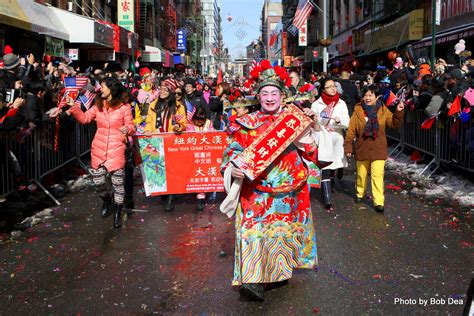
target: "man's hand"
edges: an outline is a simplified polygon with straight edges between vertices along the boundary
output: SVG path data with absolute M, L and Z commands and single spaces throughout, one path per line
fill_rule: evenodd
M 25 99 L 19 97 L 15 99 L 11 105 L 11 107 L 17 109 L 23 106 L 24 106 L 25 102 Z
M 243 171 L 239 168 L 235 167 L 233 167 L 231 171 L 231 174 L 233 178 L 237 178 L 241 179 L 245 177 L 245 175 Z
M 304 114 L 311 118 L 311 119 L 315 120 L 316 117 L 317 119 L 317 114 L 312 110 L 309 108 L 304 108 L 303 110 Z
M 352 153 L 348 152 L 347 154 L 346 152 L 346 156 L 349 158 L 352 157 Z
M 54 108 L 54 110 L 53 108 L 49 114 L 50 119 L 51 118 L 55 118 L 56 117 L 62 113 L 62 109 L 58 108 Z
M 31 53 L 27 56 L 27 60 L 30 65 L 33 65 L 35 61 L 35 58 L 33 54 Z

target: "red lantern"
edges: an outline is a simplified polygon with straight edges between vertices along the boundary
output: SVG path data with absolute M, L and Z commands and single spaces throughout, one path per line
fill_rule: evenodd
M 393 61 L 391 62 L 395 61 L 398 56 L 398 53 L 395 51 L 391 51 L 387 54 L 387 58 L 391 61 Z

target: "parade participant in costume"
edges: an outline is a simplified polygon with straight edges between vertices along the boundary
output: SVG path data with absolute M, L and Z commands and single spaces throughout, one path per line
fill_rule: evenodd
M 283 88 L 280 79 L 268 61 L 262 61 L 261 80 L 257 88 L 261 110 L 243 116 L 235 121 L 242 126 L 235 134 L 225 152 L 221 172 L 228 178 L 229 173 L 235 181 L 242 181 L 240 196 L 236 213 L 236 243 L 233 285 L 240 286 L 240 294 L 250 299 L 260 301 L 264 300 L 264 285 L 269 283 L 284 284 L 290 279 L 294 268 L 315 268 L 317 264 L 316 242 L 311 210 L 309 188 L 307 182 L 308 170 L 302 158 L 305 158 L 318 164 L 317 158 L 317 148 L 313 140 L 301 147 L 301 143 L 292 142 L 262 174 L 252 181 L 244 177 L 243 171 L 230 163 L 257 139 L 259 135 L 269 128 L 282 112 Z M 315 113 L 306 107 L 305 114 L 316 120 Z
M 192 117 L 191 122 L 188 123 L 186 127 L 186 131 L 194 132 L 215 131 L 211 120 L 207 118 L 208 116 L 204 107 L 200 106 L 196 108 L 196 110 Z M 201 211 L 205 208 L 205 203 L 206 193 L 197 193 L 197 210 Z
M 332 164 L 326 167 L 321 170 L 321 190 L 325 208 L 332 209 L 331 192 L 331 186 L 337 169 L 342 178 L 342 168 L 347 167 L 347 160 L 344 154 L 344 139 L 343 130 L 348 128 L 350 118 L 346 103 L 340 99 L 336 89 L 335 81 L 331 79 L 324 79 L 320 84 L 321 89 L 320 93 L 321 97 L 312 104 L 311 109 L 321 118 L 321 123 L 330 134 L 329 150 L 333 151 L 333 160 Z
M 145 134 L 170 132 L 180 133 L 186 130 L 186 110 L 182 102 L 176 102 L 175 96 L 175 92 L 178 88 L 178 84 L 176 80 L 172 79 L 166 79 L 161 83 L 159 98 L 150 104 L 146 120 L 146 125 L 144 131 Z M 174 201 L 174 196 L 170 194 L 161 198 L 167 200 L 165 208 L 165 211 L 173 211 L 175 206 Z
M 126 103 L 127 94 L 124 87 L 118 79 L 112 77 L 108 77 L 101 82 L 101 94 L 96 98 L 95 105 L 84 113 L 79 106 L 75 106 L 74 99 L 67 98 L 67 104 L 72 107 L 70 113 L 82 124 L 87 124 L 95 120 L 97 125 L 97 130 L 93 139 L 91 149 L 91 160 L 93 181 L 103 202 L 101 209 L 101 216 L 104 217 L 111 215 L 110 209 L 114 209 L 114 227 L 119 228 L 122 224 L 121 215 L 124 199 L 124 179 L 125 153 L 127 137 L 133 135 L 135 131 L 132 116 L 130 105 Z M 112 200 L 112 196 L 107 190 L 106 180 L 110 174 L 113 190 L 113 203 L 111 206 Z
M 354 112 L 350 120 L 349 127 L 347 131 L 344 146 L 344 151 L 348 157 L 352 156 L 353 150 L 353 143 L 355 139 L 355 156 L 357 172 L 356 181 L 356 203 L 360 203 L 365 195 L 367 186 L 367 176 L 370 171 L 371 179 L 372 193 L 374 200 L 374 207 L 377 212 L 384 212 L 384 168 L 387 157 L 387 140 L 385 130 L 387 128 L 398 128 L 403 123 L 404 110 L 404 106 L 403 102 L 399 102 L 393 114 L 383 103 L 380 99 L 380 90 L 374 85 L 365 86 L 362 92 L 362 102 L 356 105 Z

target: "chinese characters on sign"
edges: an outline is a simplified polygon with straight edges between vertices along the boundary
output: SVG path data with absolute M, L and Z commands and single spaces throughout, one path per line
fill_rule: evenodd
M 128 30 L 129 31 L 133 32 L 135 31 L 134 26 L 134 0 L 118 0 L 117 8 L 118 12 L 118 25 Z
M 275 122 L 235 159 L 231 163 L 242 169 L 247 177 L 251 180 L 256 178 L 300 135 L 302 134 L 311 123 L 311 121 L 301 110 L 294 106 L 288 106 Z
M 306 19 L 304 23 L 299 30 L 298 35 L 298 45 L 301 46 L 307 46 L 307 37 L 308 33 L 307 26 L 307 21 Z
M 225 133 L 221 132 L 207 132 L 201 133 L 188 132 L 180 134 L 158 134 L 150 136 L 139 136 L 138 143 L 143 162 L 142 167 L 142 173 L 146 195 L 174 194 L 208 192 L 216 192 L 223 191 L 223 179 L 220 173 L 220 167 L 224 150 L 226 148 Z
M 186 34 L 183 30 L 179 30 L 177 33 L 177 50 L 181 50 L 186 51 L 186 43 L 187 39 L 186 38 Z

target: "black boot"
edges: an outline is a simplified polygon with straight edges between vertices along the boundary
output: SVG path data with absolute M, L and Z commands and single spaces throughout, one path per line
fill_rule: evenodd
M 131 198 L 125 198 L 124 203 L 124 212 L 129 216 L 133 214 L 134 204 L 133 197 Z
M 167 202 L 165 207 L 165 211 L 170 212 L 174 210 L 175 206 L 173 199 L 174 201 L 174 195 L 171 194 L 169 195 L 168 196 Z
M 105 218 L 111 215 L 112 214 L 112 210 L 111 206 L 112 202 L 112 199 L 109 194 L 105 196 L 101 197 L 103 201 L 102 208 L 101 206 L 100 213 L 102 218 Z
M 203 211 L 205 207 L 205 200 L 203 199 L 197 199 L 197 210 L 199 211 Z
M 324 203 L 324 207 L 328 210 L 332 208 L 331 197 L 331 182 L 329 181 L 322 181 L 321 183 L 321 187 L 322 195 Z
M 254 301 L 263 301 L 265 300 L 264 295 L 264 288 L 262 284 L 254 283 L 248 283 L 246 284 L 242 284 L 241 289 L 240 287 L 239 294 L 242 296 Z
M 122 225 L 122 218 L 121 214 L 123 206 L 124 205 L 121 205 L 113 204 L 114 208 L 114 227 L 116 228 L 120 228 Z

